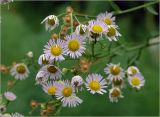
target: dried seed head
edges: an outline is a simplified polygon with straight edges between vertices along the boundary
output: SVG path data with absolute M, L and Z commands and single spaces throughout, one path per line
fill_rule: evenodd
M 65 23 L 70 23 L 71 19 L 70 15 L 65 15 L 63 19 Z
M 38 105 L 38 103 L 34 100 L 31 101 L 31 106 L 32 108 L 36 108 Z
M 68 28 L 67 26 L 63 26 L 62 29 L 62 31 L 67 32 Z
M 0 65 L 0 72 L 3 73 L 9 73 L 9 68 L 8 67 L 4 65 Z
M 12 87 L 13 86 L 15 82 L 13 80 L 9 80 L 7 83 L 8 88 L 9 87 Z
M 57 40 L 58 39 L 58 35 L 59 34 L 53 33 L 51 37 L 53 39 Z
M 74 21 L 73 24 L 73 25 L 75 28 L 80 24 L 76 21 Z
M 63 38 L 66 34 L 66 32 L 62 31 L 60 33 L 61 38 L 62 36 Z
M 54 111 L 54 107 L 52 105 L 48 105 L 47 108 L 47 112 L 50 113 Z
M 47 117 L 48 113 L 47 110 L 41 110 L 40 115 L 44 117 Z
M 73 12 L 73 8 L 70 6 L 69 5 L 66 9 L 66 13 L 69 14 Z

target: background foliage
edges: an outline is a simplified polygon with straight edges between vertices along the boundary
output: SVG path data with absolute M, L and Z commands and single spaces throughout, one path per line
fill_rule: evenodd
M 65 11 L 66 6 L 72 6 L 76 12 L 84 13 L 90 15 L 96 15 L 99 13 L 107 11 L 112 11 L 114 10 L 111 6 L 110 2 L 87 1 L 80 2 L 80 1 L 72 2 L 74 1 L 66 2 L 68 1 L 58 2 L 46 2 L 42 1 L 40 2 L 14 2 L 9 5 L 10 9 L 8 11 L 7 6 L 1 6 L 1 64 L 11 65 L 13 61 L 19 62 L 24 56 L 27 52 L 31 50 L 34 54 L 34 58 L 37 60 L 39 56 L 43 51 L 43 47 L 50 38 L 50 34 L 46 32 L 43 25 L 40 25 L 40 22 L 47 16 L 51 14 L 57 15 Z M 125 97 L 122 99 L 120 99 L 118 103 L 113 103 L 109 102 L 108 93 L 102 96 L 100 95 L 93 95 L 86 91 L 78 94 L 84 101 L 81 105 L 75 108 L 63 108 L 60 115 L 110 115 L 114 116 L 119 115 L 132 115 L 136 116 L 147 115 L 149 116 L 158 115 L 159 93 L 159 79 L 158 75 L 159 69 L 159 45 L 144 49 L 140 58 L 139 62 L 137 63 L 146 80 L 145 86 L 138 92 L 127 86 L 123 93 Z M 137 11 L 122 15 L 118 15 L 116 18 L 117 24 L 119 25 L 122 36 L 119 41 L 122 43 L 124 42 L 137 44 L 142 43 L 148 38 L 154 35 L 158 34 L 158 30 L 159 26 L 158 17 L 160 15 L 154 15 L 150 13 L 145 9 L 142 9 Z M 31 109 L 30 105 L 30 101 L 33 99 L 42 102 L 50 98 L 48 95 L 43 92 L 40 86 L 35 86 L 35 76 L 38 70 L 35 70 L 32 66 L 30 69 L 31 73 L 29 78 L 19 83 L 11 90 L 16 93 L 18 98 L 15 102 L 10 103 L 8 110 L 8 112 L 18 112 L 27 115 Z M 145 2 L 130 2 L 118 1 L 116 2 L 122 10 L 137 6 L 142 4 Z M 127 59 L 125 53 L 123 53 L 111 61 L 114 63 L 121 63 L 122 67 L 126 67 L 126 63 Z M 105 76 L 103 69 L 105 65 L 107 60 L 104 60 L 103 62 L 97 65 L 94 65 L 91 69 L 92 72 L 98 72 Z M 1 74 L 1 88 L 2 94 L 6 88 L 7 80 L 14 78 L 5 74 Z M 69 66 L 69 62 L 63 62 L 63 66 Z M 70 74 L 63 79 L 71 79 Z M 32 114 L 37 115 L 40 113 L 36 111 Z M 154 7 L 158 9 L 158 5 Z

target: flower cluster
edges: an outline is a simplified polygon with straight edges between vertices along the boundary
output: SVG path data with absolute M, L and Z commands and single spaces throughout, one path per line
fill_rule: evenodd
M 98 73 L 89 73 L 86 78 L 82 77 L 79 71 L 84 72 L 86 67 L 88 73 L 88 69 L 92 64 L 92 60 L 86 58 L 86 59 L 82 60 L 81 57 L 85 58 L 86 50 L 88 45 L 87 44 L 88 41 L 95 45 L 97 41 L 101 41 L 103 38 L 112 41 L 117 41 L 121 34 L 117 31 L 118 27 L 115 22 L 115 18 L 112 14 L 107 12 L 99 14 L 95 20 L 91 20 L 86 24 L 80 23 L 77 17 L 73 13 L 72 9 L 64 18 L 64 23 L 71 23 L 70 27 L 71 29 L 71 33 L 67 33 L 68 28 L 67 26 L 62 28 L 64 35 L 56 35 L 56 33 L 53 33 L 52 37 L 47 43 L 44 47 L 44 53 L 39 57 L 38 62 L 41 67 L 37 74 L 36 79 L 36 84 L 41 85 L 45 93 L 53 97 L 53 100 L 57 100 L 63 107 L 73 107 L 77 106 L 84 101 L 78 97 L 77 93 L 85 88 L 92 94 L 97 93 L 103 95 L 107 92 L 109 86 L 111 83 L 111 89 L 109 89 L 109 98 L 111 102 L 117 102 L 119 98 L 123 98 L 122 91 L 123 87 L 124 89 L 125 84 L 125 80 L 126 74 L 129 83 L 133 88 L 140 89 L 140 87 L 144 85 L 145 80 L 140 72 L 137 67 L 133 66 L 129 67 L 126 71 L 118 64 L 114 64 L 110 63 L 104 69 L 105 74 L 106 72 L 107 78 Z M 51 31 L 58 26 L 59 20 L 57 16 L 53 15 L 48 15 L 41 23 L 45 22 L 45 26 L 47 31 Z M 65 60 L 69 58 L 74 60 L 76 59 L 80 59 L 80 65 L 81 69 L 71 68 L 63 68 L 61 71 L 60 63 Z M 74 28 L 71 19 L 73 20 L 73 15 L 79 24 Z M 72 78 L 66 78 L 65 74 L 68 72 L 74 73 L 73 74 Z

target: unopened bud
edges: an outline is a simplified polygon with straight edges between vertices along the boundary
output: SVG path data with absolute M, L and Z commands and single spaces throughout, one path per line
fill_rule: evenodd
M 68 14 L 73 12 L 73 8 L 70 6 L 69 5 L 66 9 L 66 13 Z
M 53 39 L 57 40 L 58 39 L 58 35 L 59 34 L 53 33 L 51 37 Z

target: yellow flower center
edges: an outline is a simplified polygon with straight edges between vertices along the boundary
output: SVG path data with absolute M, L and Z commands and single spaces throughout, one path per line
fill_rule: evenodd
M 80 48 L 80 44 L 78 40 L 76 39 L 72 39 L 74 40 L 70 40 L 68 44 L 69 51 L 70 50 L 74 52 L 76 51 Z
M 56 73 L 57 71 L 57 70 L 54 66 L 50 66 L 46 69 L 51 73 Z
M 59 56 L 62 52 L 62 48 L 61 47 L 57 45 L 53 45 L 50 50 L 51 50 L 51 53 L 55 56 Z
M 115 66 L 115 65 L 111 67 L 110 70 L 111 74 L 114 75 L 118 75 L 121 71 L 120 67 L 119 66 Z
M 131 67 L 131 71 L 134 76 L 137 72 L 137 70 Z
M 54 24 L 55 26 L 55 20 L 53 19 L 49 19 L 49 17 L 47 22 L 48 24 L 53 26 Z
M 48 92 L 50 95 L 54 95 L 56 93 L 57 89 L 55 86 L 52 86 L 48 88 Z
M 93 32 L 95 33 L 99 33 L 103 32 L 103 28 L 99 25 L 94 25 L 92 28 Z
M 117 35 L 116 34 L 116 30 L 112 27 L 111 26 L 108 30 L 107 36 L 110 37 Z
M 18 65 L 16 69 L 18 73 L 23 74 L 26 72 L 26 69 L 24 65 L 19 65 L 19 67 Z
M 62 92 L 62 93 L 64 97 L 67 97 L 71 96 L 72 92 L 72 88 L 70 87 L 65 87 Z
M 100 83 L 97 81 L 94 81 L 90 82 L 89 86 L 92 90 L 96 91 L 100 89 Z
M 140 85 L 140 79 L 138 77 L 134 77 L 134 79 L 133 77 L 131 81 L 132 85 L 136 86 Z
M 112 24 L 112 20 L 110 18 L 106 17 L 104 20 L 104 21 L 107 25 L 111 25 Z
M 114 90 L 111 92 L 111 97 L 118 97 L 120 95 L 120 91 L 116 89 L 112 89 Z

